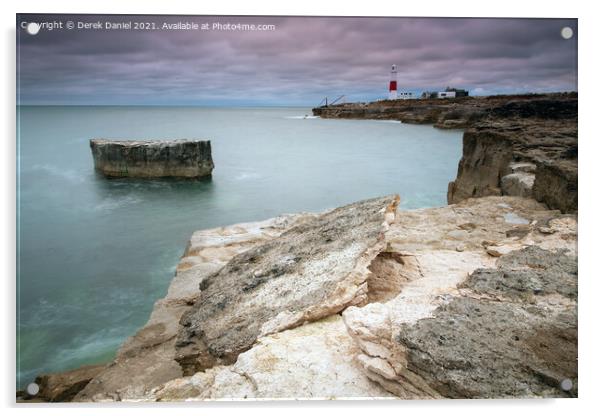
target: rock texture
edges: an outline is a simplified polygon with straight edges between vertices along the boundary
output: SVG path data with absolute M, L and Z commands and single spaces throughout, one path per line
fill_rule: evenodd
M 502 197 L 485 197 L 438 209 L 420 210 L 404 213 L 392 227 L 388 249 L 405 257 L 404 275 L 408 282 L 397 296 L 386 302 L 369 304 L 363 307 L 350 307 L 343 312 L 343 320 L 362 351 L 357 357 L 369 377 L 397 396 L 404 398 L 439 398 L 564 397 L 577 395 L 576 217 L 552 211 L 530 199 Z M 559 386 L 563 380 L 571 380 L 573 387 L 566 392 Z M 462 247 L 457 245 L 461 233 Z
M 463 156 L 459 164 L 457 178 L 449 185 L 448 202 L 454 203 L 470 197 L 507 194 L 517 196 L 531 196 L 555 209 L 559 209 L 563 212 L 576 212 L 578 207 L 577 194 L 577 111 L 576 100 L 543 100 L 544 105 L 535 100 L 522 102 L 518 104 L 512 101 L 493 109 L 490 115 L 472 126 L 464 134 L 463 143 Z M 522 165 L 529 164 L 536 167 L 534 172 L 511 172 L 518 161 Z M 542 112 L 545 105 L 550 106 L 549 112 Z M 542 111 L 533 113 L 533 106 Z M 565 111 L 560 111 L 555 107 L 561 107 Z
M 533 197 L 533 189 L 535 178 L 536 165 L 532 163 L 525 162 L 521 163 L 510 163 L 508 166 L 509 173 L 501 178 L 501 190 L 504 195 L 509 195 L 525 197 Z
M 96 170 L 108 177 L 136 177 L 141 178 L 164 177 L 187 178 L 198 178 L 211 175 L 214 166 L 212 158 L 210 141 L 196 140 L 165 140 L 137 141 L 93 139 L 90 144 Z
M 185 376 L 220 364 L 233 364 L 241 352 L 248 350 L 260 337 L 287 329 L 337 313 L 346 307 L 366 303 L 368 296 L 367 268 L 385 246 L 384 233 L 394 219 L 399 197 L 390 196 L 363 201 L 345 206 L 316 217 L 283 233 L 280 237 L 236 256 L 219 271 L 201 282 L 199 296 L 193 308 L 184 315 L 181 321 L 183 327 L 178 335 L 176 360 L 181 364 Z
M 476 270 L 461 287 L 467 291 L 434 311 L 431 317 L 400 325 L 396 340 L 404 351 L 405 370 L 420 377 L 429 387 L 446 397 L 465 398 L 560 397 L 576 395 L 576 388 L 565 392 L 561 387 L 562 380 L 577 380 L 577 320 L 575 299 L 576 295 L 577 260 L 560 253 L 530 247 L 501 256 L 497 268 Z
M 59 402 L 66 402 L 70 401 L 82 390 L 88 385 L 90 381 L 100 373 L 106 367 L 103 365 L 88 365 L 69 371 L 57 373 L 52 373 L 39 375 L 34 381 L 39 386 L 39 392 L 34 396 L 30 396 L 26 391 L 18 392 L 17 396 L 20 401 Z
M 406 123 L 431 124 L 438 128 L 465 128 L 463 140 L 463 155 L 460 161 L 456 179 L 448 185 L 448 203 L 453 204 L 472 197 L 503 195 L 532 197 L 554 209 L 559 209 L 564 213 L 576 212 L 578 208 L 577 193 L 577 93 L 564 93 L 559 94 L 499 96 L 485 97 L 467 97 L 449 100 L 411 100 L 381 101 L 365 104 L 344 104 L 313 109 L 313 114 L 326 118 L 393 119 Z M 536 170 L 528 172 L 513 172 L 512 165 L 532 165 Z
M 173 380 L 153 390 L 146 396 L 145 400 L 165 401 L 230 399 L 269 398 L 282 399 L 393 398 L 394 396 L 370 380 L 363 372 L 360 364 L 349 358 L 359 353 L 359 349 L 347 333 L 346 328 L 340 316 L 336 314 L 325 319 L 261 338 L 252 349 L 239 355 L 237 360 L 232 366 L 217 366 L 202 372 L 198 372 L 191 376 Z

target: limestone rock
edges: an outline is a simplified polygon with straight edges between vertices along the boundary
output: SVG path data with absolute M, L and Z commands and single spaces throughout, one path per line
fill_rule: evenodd
M 577 177 L 578 171 L 576 159 L 571 160 L 551 161 L 547 161 L 539 163 L 536 172 L 536 176 L 533 187 L 533 195 L 536 199 L 545 203 L 549 206 L 557 208 L 564 212 L 572 213 L 578 211 L 578 182 Z
M 529 246 L 518 250 L 513 251 L 501 257 L 495 269 L 480 269 L 474 272 L 462 285 L 477 293 L 482 293 L 501 298 L 516 300 L 527 300 L 534 296 L 542 296 L 555 294 L 563 296 L 570 300 L 575 300 L 577 296 L 577 264 L 576 257 L 566 255 L 558 251 L 545 250 L 535 246 Z
M 505 196 L 469 199 L 447 207 L 398 212 L 379 212 L 396 200 L 383 197 L 358 210 L 363 202 L 326 213 L 289 215 L 263 221 L 194 232 L 165 298 L 157 301 L 148 324 L 122 346 L 115 360 L 94 377 L 73 400 L 78 401 L 149 401 L 263 398 L 319 398 L 396 397 L 403 398 L 488 397 L 525 396 L 569 396 L 577 394 L 577 374 L 572 371 L 571 356 L 576 341 L 573 324 L 576 288 L 576 217 L 551 210 L 532 199 Z M 222 362 L 186 377 L 175 358 L 180 349 L 175 346 L 182 318 L 203 295 L 198 286 L 211 279 L 227 264 L 236 264 L 238 256 L 246 256 L 268 244 L 283 248 L 283 241 L 293 241 L 327 255 L 343 251 L 347 245 L 318 246 L 301 238 L 299 231 L 311 234 L 322 228 L 321 224 L 345 242 L 347 233 L 356 232 L 354 239 L 376 249 L 361 271 L 363 286 L 359 303 L 352 302 L 344 309 L 328 308 L 328 317 L 260 334 L 249 347 L 230 363 Z M 494 349 L 509 368 L 509 375 L 498 374 L 502 367 L 488 368 L 490 344 L 478 342 L 492 338 L 487 331 L 498 331 L 504 335 Z M 466 379 L 472 371 L 480 381 L 489 370 L 496 375 L 479 390 Z M 370 230 L 374 226 L 376 243 L 369 245 L 365 227 L 347 227 L 350 216 Z M 508 254 L 493 258 L 485 249 L 490 246 L 517 248 Z M 563 377 L 572 381 L 575 389 L 565 393 L 554 386 Z M 469 351 L 472 357 L 450 360 L 459 349 Z M 431 361 L 424 354 L 424 349 L 432 350 L 438 359 Z M 282 256 L 266 257 L 270 264 L 278 264 Z M 252 303 L 245 304 L 248 316 L 253 312 Z M 484 317 L 472 317 L 478 307 Z M 376 237 L 386 229 L 384 242 Z M 493 322 L 493 314 L 504 319 Z M 448 326 L 449 316 L 457 323 Z M 337 291 L 332 298 L 341 299 Z
M 509 99 L 501 105 L 495 107 L 491 110 L 492 116 L 503 118 L 512 118 L 516 117 L 523 118 L 556 119 L 564 120 L 573 118 L 577 112 L 577 99 L 558 99 L 558 96 L 563 97 L 574 95 L 572 98 L 576 98 L 576 94 L 551 94 L 549 95 L 531 95 L 531 99 L 525 99 L 525 96 L 520 99 Z
M 456 203 L 467 198 L 501 194 L 515 196 L 532 197 L 554 209 L 559 209 L 563 212 L 576 212 L 577 158 L 566 152 L 577 145 L 577 136 L 576 114 L 568 119 L 557 119 L 555 114 L 551 112 L 547 118 L 496 118 L 491 115 L 470 126 L 464 133 L 463 144 L 463 155 L 459 165 L 456 179 L 448 186 L 448 203 Z M 536 100 L 532 104 L 536 106 Z
M 210 141 L 196 140 L 138 140 L 134 141 L 120 140 L 92 139 L 90 145 L 96 170 L 108 177 L 139 177 L 143 178 L 164 177 L 198 178 L 211 175 L 214 166 L 212 158 Z
M 368 266 L 386 246 L 384 234 L 394 219 L 399 197 L 389 196 L 354 203 L 325 213 L 287 231 L 279 237 L 236 256 L 218 272 L 204 280 L 200 286 L 200 293 L 194 307 L 181 318 L 182 327 L 178 334 L 176 359 L 180 364 L 185 375 L 190 375 L 216 365 L 233 363 L 241 352 L 246 351 L 262 336 L 290 328 L 334 314 L 349 306 L 365 303 L 368 297 Z
M 532 190 L 535 180 L 535 174 L 520 172 L 512 173 L 502 177 L 501 184 L 502 193 L 506 195 L 524 197 L 532 197 Z
M 536 164 L 528 162 L 513 162 L 515 163 L 510 163 L 508 167 L 509 171 L 509 173 L 535 173 L 537 168 Z
M 513 251 L 523 248 L 521 244 L 517 243 L 511 243 L 509 244 L 498 244 L 486 246 L 486 252 L 490 255 L 494 257 L 500 257 L 504 255 L 508 254 Z
M 532 248 L 527 248 L 509 254 L 501 258 L 496 269 L 477 269 L 461 287 L 481 296 L 468 295 L 455 297 L 448 303 L 440 307 L 427 319 L 401 325 L 396 339 L 405 351 L 404 357 L 406 369 L 419 376 L 431 387 L 446 397 L 464 398 L 569 397 L 577 394 L 576 390 L 564 391 L 561 387 L 562 380 L 569 379 L 575 382 L 577 377 L 577 312 L 575 303 L 577 267 L 576 260 L 561 253 Z M 497 299 L 491 301 L 488 295 Z
M 361 351 L 356 358 L 371 379 L 400 398 L 437 398 L 564 397 L 577 395 L 576 338 L 577 329 L 576 310 L 577 265 L 576 260 L 576 217 L 549 210 L 529 199 L 488 197 L 468 200 L 445 208 L 410 211 L 399 215 L 390 232 L 390 249 L 414 260 L 403 269 L 407 282 L 396 296 L 384 302 L 349 308 L 342 313 L 344 321 Z M 457 242 L 449 232 L 468 222 L 472 225 L 464 243 L 464 252 L 454 250 Z M 507 247 L 515 243 L 514 250 L 492 258 L 480 243 L 485 240 L 490 246 Z M 511 222 L 497 220 L 501 211 L 529 220 L 527 224 L 517 226 Z M 559 387 L 563 379 L 570 379 L 575 387 L 568 392 Z M 540 227 L 545 227 L 553 232 L 541 233 Z M 522 227 L 520 233 L 514 233 L 517 227 Z
M 577 208 L 577 124 L 576 99 L 537 99 L 527 100 L 518 104 L 512 101 L 493 108 L 488 116 L 472 124 L 464 133 L 463 155 L 459 164 L 457 178 L 448 185 L 448 203 L 455 203 L 467 198 L 498 194 L 500 190 L 506 195 L 532 197 L 554 209 L 567 213 L 575 212 Z M 542 110 L 549 105 L 549 111 Z
M 239 355 L 236 363 L 230 366 L 217 366 L 184 378 L 173 380 L 153 390 L 142 400 L 173 401 L 187 400 L 236 399 L 261 398 L 292 399 L 393 398 L 391 394 L 368 378 L 359 363 L 349 358 L 358 354 L 359 350 L 348 334 L 340 316 L 334 315 L 329 318 L 261 338 L 253 348 Z

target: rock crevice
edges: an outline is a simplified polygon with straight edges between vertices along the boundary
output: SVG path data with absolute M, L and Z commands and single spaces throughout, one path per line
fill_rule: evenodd
M 456 206 L 451 215 L 448 210 L 408 213 L 399 217 L 390 237 L 391 248 L 397 252 L 414 255 L 418 265 L 404 271 L 410 278 L 397 296 L 385 302 L 349 308 L 343 312 L 343 319 L 351 336 L 362 351 L 356 358 L 368 376 L 388 391 L 402 398 L 435 398 L 572 397 L 577 395 L 577 320 L 576 297 L 577 290 L 576 225 L 575 217 L 544 210 L 533 201 L 521 198 L 489 197 L 469 200 Z M 465 232 L 463 250 L 453 250 L 457 228 Z M 568 379 L 574 384 L 571 389 L 563 390 L 560 382 Z M 515 224 L 514 217 L 527 219 L 527 224 Z M 496 247 L 498 251 L 491 253 L 489 247 Z M 438 230 L 439 235 L 431 233 L 432 228 Z M 506 211 L 500 218 L 499 210 Z

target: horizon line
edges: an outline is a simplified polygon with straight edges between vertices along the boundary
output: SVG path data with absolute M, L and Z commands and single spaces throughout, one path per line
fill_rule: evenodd
M 100 103 L 96 104 L 75 104 L 53 103 L 16 103 L 16 107 L 111 107 L 192 107 L 196 108 L 203 107 L 216 108 L 214 107 L 229 108 L 296 108 L 303 107 L 316 108 L 321 105 L 299 104 L 177 104 L 173 103 L 155 104 L 141 104 L 137 103 L 125 104 L 121 103 L 117 104 Z M 578 94 L 578 90 L 566 90 L 564 91 L 530 92 L 500 93 L 501 94 L 476 95 L 471 95 L 467 97 L 451 98 L 441 98 L 447 100 L 494 97 L 510 96 L 533 95 L 566 94 Z M 346 104 L 361 103 L 368 103 L 380 101 L 390 101 L 386 98 L 381 98 L 367 101 L 352 101 L 346 102 Z M 410 101 L 424 99 L 420 97 L 404 100 L 403 99 L 391 100 L 392 101 Z

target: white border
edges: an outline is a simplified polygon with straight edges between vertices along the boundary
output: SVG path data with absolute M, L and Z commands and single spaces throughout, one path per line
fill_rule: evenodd
M 579 337 L 579 399 L 569 400 L 424 401 L 402 402 L 379 401 L 309 402 L 198 403 L 192 406 L 159 404 L 153 407 L 132 405 L 107 407 L 62 405 L 52 406 L 34 406 L 18 410 L 23 414 L 99 413 L 108 410 L 112 413 L 146 414 L 217 412 L 276 414 L 304 414 L 320 411 L 341 411 L 352 414 L 372 413 L 417 414 L 505 415 L 520 412 L 544 412 L 551 415 L 575 414 L 594 409 L 598 403 L 601 371 L 598 348 L 600 344 L 600 312 L 597 307 L 600 303 L 602 274 L 596 258 L 600 240 L 600 209 L 602 202 L 600 195 L 602 140 L 598 131 L 602 99 L 595 96 L 600 90 L 601 67 L 599 53 L 601 17 L 592 2 L 559 1 L 529 2 L 522 0 L 506 0 L 497 2 L 475 1 L 415 1 L 411 2 L 372 0 L 357 4 L 352 1 L 299 0 L 294 3 L 260 0 L 206 2 L 202 1 L 110 0 L 98 1 L 52 0 L 25 0 L 11 4 L 2 1 L 0 18 L 2 22 L 3 48 L 2 82 L 5 95 L 2 114 L 5 133 L 0 150 L 2 177 L 0 184 L 3 197 L 2 210 L 3 229 L 0 254 L 4 268 L 3 312 L 2 374 L 0 389 L 4 406 L 11 407 L 10 412 L 16 411 L 14 403 L 15 345 L 15 65 L 15 13 L 107 13 L 158 14 L 215 14 L 373 16 L 420 16 L 561 17 L 579 18 L 579 112 L 580 160 L 579 166 L 580 204 Z

